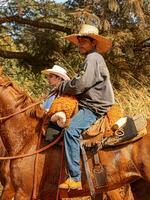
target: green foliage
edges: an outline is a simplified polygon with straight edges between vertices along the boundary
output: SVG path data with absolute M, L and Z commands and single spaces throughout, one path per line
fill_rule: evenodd
M 5 60 L 5 61 L 3 64 L 4 73 L 13 79 L 14 83 L 18 85 L 21 88 L 27 92 L 30 96 L 35 97 L 40 97 L 49 91 L 49 87 L 48 83 L 44 76 L 40 73 L 33 73 L 32 69 L 31 67 L 27 68 L 24 68 L 26 67 L 20 65 L 17 60 L 10 60 L 12 61 Z
M 32 26 L 33 25 L 29 26 L 22 23 L 13 22 L 9 23 L 5 23 L 3 29 L 3 33 L 11 36 L 13 42 L 16 46 L 16 50 L 21 51 L 28 52 L 31 57 L 35 57 L 33 62 L 31 58 L 24 60 L 24 62 L 33 66 L 36 65 L 36 70 L 33 71 L 39 71 L 43 68 L 52 66 L 56 60 L 53 58 L 54 52 L 61 50 L 61 45 L 58 39 L 62 37 L 62 33 L 58 32 L 55 30 L 48 27 L 46 28 L 39 29 Z M 49 1 L 41 1 L 43 0 L 37 1 L 33 0 L 21 1 L 10 0 L 9 2 L 5 2 L 5 6 L 0 6 L 0 15 L 4 17 L 5 16 L 18 16 L 22 19 L 30 20 L 35 21 L 35 24 L 39 22 L 42 23 L 49 23 L 49 25 L 54 24 L 63 26 L 68 22 L 65 12 L 65 8 L 60 5 L 56 5 L 53 1 L 47 0 Z
M 139 110 L 145 113 L 145 115 L 150 116 L 150 112 L 149 105 L 150 101 L 149 96 L 149 84 L 150 70 L 149 53 L 150 31 L 149 24 L 150 20 L 149 15 L 149 8 L 150 2 L 146 0 L 142 1 L 139 0 L 135 1 L 111 0 L 107 1 L 73 0 L 69 1 L 64 6 L 60 4 L 56 4 L 52 1 L 48 0 L 25 0 L 18 1 L 14 0 L 6 1 L 4 0 L 0 5 L 0 17 L 15 16 L 19 16 L 19 19 L 25 19 L 33 23 L 33 25 L 15 21 L 1 24 L 0 39 L 0 50 L 7 50 L 15 52 L 24 52 L 29 54 L 18 60 L 17 60 L 14 53 L 14 59 L 0 58 L 0 62 L 4 69 L 5 73 L 12 77 L 14 81 L 26 90 L 28 90 L 30 95 L 34 97 L 40 97 L 47 91 L 48 87 L 47 81 L 45 79 L 41 74 L 41 69 L 50 68 L 55 64 L 59 64 L 68 70 L 70 77 L 73 77 L 80 69 L 80 65 L 84 59 L 79 53 L 75 47 L 63 39 L 64 34 L 65 36 L 69 32 L 60 31 L 60 27 L 64 28 L 67 27 L 73 33 L 79 30 L 81 23 L 87 23 L 96 25 L 99 29 L 101 34 L 112 39 L 113 43 L 113 46 L 110 52 L 104 56 L 111 74 L 113 84 L 115 89 L 117 102 L 123 102 L 123 106 L 126 105 L 127 112 L 131 113 L 135 113 Z M 38 22 L 43 23 L 42 29 L 38 27 Z M 134 82 L 142 83 L 142 87 L 141 87 Z M 51 25 L 58 25 L 54 28 L 51 28 Z M 126 73 L 132 76 L 127 78 Z M 44 27 L 44 23 L 48 23 L 48 25 Z M 59 31 L 57 30 L 57 26 L 59 27 Z M 145 100 L 142 96 L 146 96 Z

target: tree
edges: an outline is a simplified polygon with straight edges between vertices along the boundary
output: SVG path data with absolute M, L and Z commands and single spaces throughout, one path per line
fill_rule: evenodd
M 45 3 L 42 1 L 37 2 L 32 0 L 27 2 L 21 1 L 12 1 L 14 0 L 8 2 L 4 2 L 4 4 L 1 8 L 1 13 L 0 24 L 2 24 L 2 30 L 8 34 L 11 35 L 17 47 L 18 52 L 13 52 L 0 48 L 0 56 L 4 58 L 8 58 L 12 59 L 13 58 L 22 59 L 33 65 L 41 63 L 43 65 L 44 57 L 46 53 L 49 53 L 44 49 L 48 49 L 48 44 L 49 46 L 50 55 L 54 49 L 58 46 L 54 44 L 54 36 L 56 31 L 63 32 L 69 32 L 71 28 L 65 27 L 64 23 L 65 19 L 58 17 L 63 14 L 60 10 L 61 6 L 57 8 L 53 2 L 49 1 L 49 3 Z M 46 62 L 51 62 L 50 57 Z M 41 60 L 41 56 L 38 55 L 43 55 Z M 42 54 L 41 52 L 42 49 Z
M 29 89 L 30 94 L 33 94 L 39 96 L 46 87 L 46 82 L 43 76 L 40 75 L 40 70 L 46 67 L 51 67 L 58 60 L 58 55 L 55 54 L 60 51 L 61 51 L 63 44 L 57 40 L 65 33 L 63 32 L 70 33 L 70 26 L 65 24 L 69 23 L 68 22 L 65 16 L 64 11 L 64 7 L 60 5 L 56 5 L 53 1 L 36 1 L 32 0 L 24 1 L 14 1 L 16 0 L 6 1 L 5 0 L 0 2 L 0 28 L 1 26 L 0 34 L 1 39 L 0 48 L 0 60 L 1 64 L 4 68 L 6 73 L 25 87 Z
M 150 12 L 150 2 L 147 0 L 70 0 L 64 5 L 55 3 L 49 0 L 34 0 L 20 1 L 10 0 L 9 2 L 3 0 L 3 4 L 1 3 L 0 11 L 1 37 L 3 41 L 7 35 L 11 40 L 3 45 L 0 44 L 0 59 L 3 64 L 7 62 L 6 66 L 7 70 L 5 71 L 9 71 L 8 66 L 12 66 L 11 62 L 15 62 L 16 67 L 30 68 L 32 71 L 37 72 L 44 68 L 51 67 L 54 63 L 59 64 L 69 69 L 70 75 L 74 75 L 74 73 L 78 71 L 80 62 L 82 61 L 82 57 L 74 54 L 75 47 L 65 41 L 61 38 L 66 34 L 78 32 L 81 23 L 87 23 L 96 25 L 99 29 L 101 34 L 111 38 L 113 42 L 113 46 L 110 52 L 105 57 L 108 66 L 113 76 L 113 81 L 114 87 L 121 92 L 128 79 L 128 83 L 127 85 L 137 89 L 144 87 L 144 93 L 148 90 L 149 86 L 150 66 L 150 62 L 149 58 L 150 54 Z M 14 49 L 10 46 L 15 46 L 15 49 Z M 140 83 L 142 79 L 142 84 Z

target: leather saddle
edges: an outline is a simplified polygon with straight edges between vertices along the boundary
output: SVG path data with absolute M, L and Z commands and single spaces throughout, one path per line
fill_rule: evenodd
M 141 115 L 139 115 L 132 117 L 126 116 L 125 118 L 125 115 L 123 111 L 120 106 L 115 104 L 108 110 L 107 114 L 99 119 L 88 129 L 84 131 L 82 135 L 83 137 L 81 141 L 81 143 L 85 145 L 85 147 L 93 147 L 97 145 L 99 146 L 99 149 L 115 146 L 132 142 L 137 140 L 141 138 L 147 133 L 146 128 L 147 123 L 145 118 Z

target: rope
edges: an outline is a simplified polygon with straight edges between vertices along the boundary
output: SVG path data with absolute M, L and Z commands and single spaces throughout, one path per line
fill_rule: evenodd
M 36 155 L 34 165 L 34 173 L 33 188 L 32 199 L 36 200 L 38 195 L 37 188 L 37 174 L 39 153 L 40 153 L 48 149 L 56 144 L 61 138 L 63 134 L 63 131 L 62 131 L 58 138 L 48 145 L 40 149 L 35 151 L 35 152 L 30 153 L 16 156 L 0 157 L 0 160 L 10 160 L 15 159 L 28 157 L 34 155 Z M 2 117 L 0 118 L 0 122 L 1 124 L 3 120 L 6 120 L 10 118 L 27 110 L 31 108 L 36 105 L 40 104 L 43 100 L 40 100 L 39 102 L 33 103 L 25 108 L 22 109 L 18 111 L 7 116 Z M 62 173 L 63 157 L 64 151 L 64 147 L 62 143 L 62 149 L 61 164 L 61 168 L 59 182 L 60 184 Z M 37 149 L 38 148 L 39 148 L 41 142 L 42 136 L 42 131 L 38 139 Z M 59 198 L 59 189 L 58 187 L 56 200 L 60 199 Z M 6 86 L 6 87 L 12 83 L 8 81 L 5 85 L 0 85 L 2 86 Z
M 15 115 L 19 114 L 31 108 L 36 105 L 40 104 L 42 101 L 41 99 L 40 101 L 39 101 L 28 106 L 27 107 L 20 110 L 7 116 L 1 117 L 0 118 L 1 123 L 2 121 L 10 118 Z
M 37 188 L 37 180 L 38 166 L 39 153 L 37 153 L 35 158 L 34 167 L 34 171 L 33 184 L 33 188 L 32 199 L 35 199 L 36 200 L 38 195 Z M 41 143 L 42 135 L 42 131 L 38 139 L 38 141 L 37 147 L 38 149 Z
M 42 148 L 31 153 L 21 155 L 15 156 L 4 157 L 0 157 L 0 160 L 10 160 L 15 159 L 28 157 L 42 152 L 48 149 L 58 143 L 58 142 L 61 138 L 63 134 L 63 131 L 62 131 L 58 138 L 51 143 Z

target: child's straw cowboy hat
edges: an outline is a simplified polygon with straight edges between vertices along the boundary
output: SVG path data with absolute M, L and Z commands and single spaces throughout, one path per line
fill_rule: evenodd
M 109 49 L 110 51 L 110 49 L 112 45 L 112 41 L 100 35 L 99 34 L 99 30 L 94 26 L 86 24 L 83 24 L 81 27 L 81 28 L 78 34 L 74 34 L 63 37 L 68 40 L 72 43 L 76 45 L 79 45 L 79 42 L 77 38 L 79 36 L 87 36 L 96 40 L 97 41 L 96 48 L 98 52 L 103 53 L 107 52 Z
M 64 80 L 70 80 L 69 76 L 67 75 L 67 71 L 63 68 L 57 65 L 55 65 L 51 68 L 53 69 L 49 69 L 43 70 L 41 72 L 46 75 L 52 74 L 56 75 L 60 77 Z

